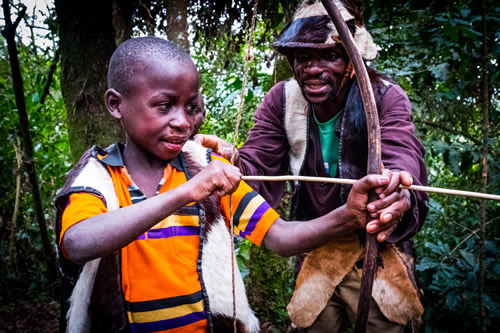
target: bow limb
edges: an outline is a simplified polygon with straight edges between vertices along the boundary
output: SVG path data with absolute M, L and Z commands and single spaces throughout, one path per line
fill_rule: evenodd
M 339 11 L 332 0 L 321 0 L 325 8 L 339 33 L 342 42 L 353 65 L 363 101 L 366 116 L 368 139 L 368 151 L 367 174 L 381 174 L 381 147 L 380 130 L 375 100 L 372 88 L 365 65 L 355 45 L 350 32 Z M 374 278 L 377 267 L 376 263 L 378 248 L 376 234 L 366 233 L 365 250 L 359 302 L 354 332 L 365 332 Z M 368 202 L 376 200 L 376 195 L 374 191 L 370 191 Z M 371 218 L 367 212 L 367 220 L 368 222 Z

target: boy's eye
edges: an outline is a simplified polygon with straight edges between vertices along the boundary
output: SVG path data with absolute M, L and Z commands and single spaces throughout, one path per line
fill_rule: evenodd
M 163 111 L 167 111 L 171 108 L 171 104 L 169 103 L 162 103 L 158 105 L 158 108 Z
M 186 112 L 190 114 L 197 114 L 201 112 L 202 111 L 200 106 L 197 104 L 194 104 L 186 106 Z

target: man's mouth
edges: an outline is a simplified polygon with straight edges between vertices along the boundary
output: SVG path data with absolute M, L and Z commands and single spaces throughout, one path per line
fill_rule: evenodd
M 313 82 L 309 81 L 305 81 L 303 86 L 305 91 L 310 94 L 320 94 L 325 93 L 325 92 L 328 88 L 328 84 L 325 82 L 317 82 L 319 81 Z

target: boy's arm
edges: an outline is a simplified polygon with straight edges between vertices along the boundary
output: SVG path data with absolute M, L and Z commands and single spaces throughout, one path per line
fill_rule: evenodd
M 319 247 L 337 238 L 364 227 L 367 209 L 374 218 L 366 227 L 367 232 L 378 233 L 378 241 L 384 241 L 396 227 L 398 221 L 393 221 L 392 216 L 398 215 L 396 211 L 400 208 L 396 203 L 406 201 L 405 194 L 393 189 L 393 197 L 374 201 L 367 206 L 368 196 L 368 190 L 375 188 L 378 194 L 388 185 L 391 177 L 387 173 L 383 176 L 375 175 L 369 175 L 355 182 L 351 190 L 346 204 L 321 217 L 305 222 L 288 222 L 278 219 L 269 229 L 263 241 L 267 248 L 283 256 L 291 256 L 310 251 Z M 409 186 L 412 181 L 408 174 L 403 174 L 400 180 L 402 184 Z
M 241 179 L 241 174 L 238 168 L 220 162 L 215 160 L 189 181 L 176 188 L 133 205 L 97 215 L 82 221 L 72 226 L 64 233 L 63 242 L 66 255 L 74 262 L 83 262 L 107 255 L 122 248 L 178 209 L 192 202 L 199 202 L 211 194 L 222 196 L 232 193 L 237 187 Z

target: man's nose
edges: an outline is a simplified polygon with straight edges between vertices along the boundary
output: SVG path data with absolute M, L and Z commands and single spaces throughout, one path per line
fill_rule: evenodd
M 316 59 L 310 59 L 306 64 L 305 70 L 307 74 L 311 75 L 315 75 L 321 73 L 323 70 L 322 66 L 321 66 L 319 61 Z

